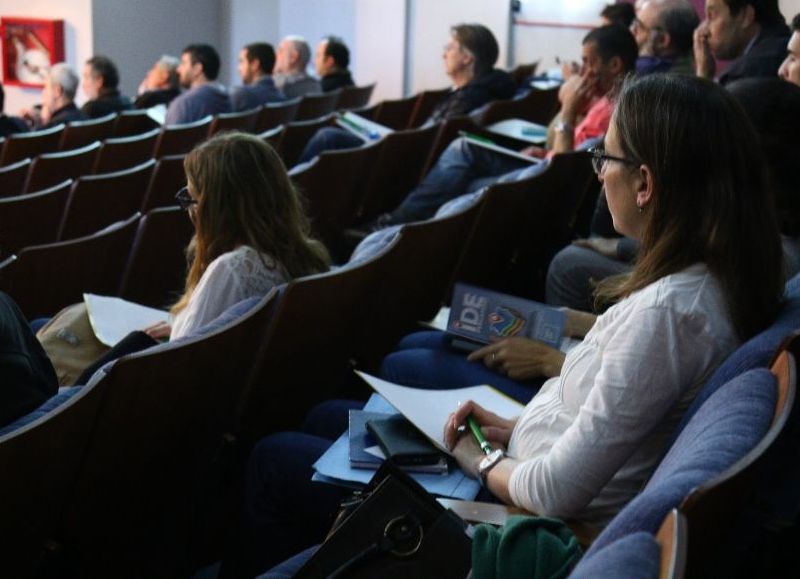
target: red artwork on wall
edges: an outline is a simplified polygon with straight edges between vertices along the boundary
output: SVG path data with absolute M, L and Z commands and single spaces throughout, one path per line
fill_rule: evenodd
M 0 39 L 2 51 L 3 75 L 3 84 L 27 87 L 42 87 L 51 65 L 64 61 L 64 33 L 63 20 L 51 20 L 27 18 L 5 18 L 0 18 Z

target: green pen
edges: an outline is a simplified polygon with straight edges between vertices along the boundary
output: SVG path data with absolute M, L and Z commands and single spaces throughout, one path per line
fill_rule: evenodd
M 482 451 L 488 456 L 492 451 L 492 448 L 490 444 L 485 438 L 479 425 L 472 415 L 469 415 L 466 420 L 472 432 Z

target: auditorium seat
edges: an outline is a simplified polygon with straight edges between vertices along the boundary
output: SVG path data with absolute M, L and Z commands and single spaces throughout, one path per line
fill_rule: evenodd
M 162 157 L 157 161 L 147 190 L 141 212 L 146 213 L 154 208 L 159 207 L 176 206 L 175 194 L 187 183 L 183 164 L 185 155 L 172 155 Z
M 351 86 L 340 88 L 338 99 L 335 106 L 337 110 L 349 110 L 356 109 L 367 106 L 374 90 L 376 82 L 365 86 Z
M 52 316 L 64 307 L 81 301 L 84 292 L 113 296 L 119 287 L 123 270 L 129 254 L 140 216 L 138 212 L 124 221 L 119 222 L 91 235 L 73 240 L 23 248 L 18 254 L 7 259 L 0 266 L 0 287 L 14 299 L 28 319 Z
M 300 170 L 290 172 L 293 181 L 307 202 L 307 212 L 312 222 L 312 230 L 334 255 L 337 251 L 341 234 L 345 228 L 353 223 L 365 192 L 368 176 L 384 144 L 382 140 L 359 148 L 323 152 Z
M 100 150 L 93 170 L 95 174 L 105 173 L 127 169 L 145 162 L 153 157 L 156 141 L 160 134 L 160 129 L 153 129 L 147 132 L 127 137 L 118 137 L 106 139 Z
M 185 250 L 195 230 L 186 211 L 178 207 L 160 207 L 152 210 L 145 214 L 140 221 L 118 294 L 122 298 L 141 304 L 161 309 L 165 309 L 174 304 L 183 292 L 186 275 L 187 263 Z
M 202 141 L 206 139 L 213 117 L 210 114 L 202 119 L 191 123 L 175 125 L 167 125 L 163 127 L 157 140 L 153 157 L 158 158 L 168 155 L 184 154 L 187 153 Z
M 558 97 L 558 88 L 543 90 L 532 89 L 522 98 L 498 100 L 489 103 L 478 116 L 476 123 L 485 126 L 507 119 L 521 119 L 547 126 L 558 111 L 559 106 Z
M 131 109 L 133 110 L 119 111 L 117 119 L 114 128 L 113 136 L 118 138 L 121 137 L 126 137 L 148 132 L 154 129 L 160 129 L 161 125 L 150 117 L 146 109 Z
M 427 90 L 420 92 L 417 96 L 417 100 L 409 122 L 409 127 L 417 127 L 423 125 L 428 119 L 436 107 L 452 92 L 452 88 L 445 88 L 436 90 Z
M 381 151 L 369 173 L 363 176 L 367 183 L 365 194 L 356 216 L 357 221 L 368 221 L 382 213 L 394 209 L 400 202 L 418 183 L 422 175 L 422 170 L 429 156 L 438 128 L 432 125 L 428 127 L 394 132 L 383 138 Z
M 75 121 L 67 123 L 61 138 L 60 145 L 60 149 L 63 151 L 74 149 L 87 145 L 95 141 L 103 141 L 113 135 L 117 117 L 117 113 L 108 113 L 110 114 L 98 118 L 80 121 Z
M 301 99 L 294 120 L 299 121 L 307 121 L 315 119 L 319 119 L 334 112 L 339 95 L 335 92 L 315 94 L 305 94 Z
M 411 117 L 418 100 L 418 95 L 413 95 L 406 98 L 393 100 L 384 100 L 378 103 L 376 112 L 373 120 L 377 123 L 386 126 L 395 130 L 402 130 L 410 128 Z
M 255 132 L 256 124 L 260 115 L 261 106 L 250 110 L 240 112 L 222 113 L 215 115 L 209 128 L 208 135 L 209 137 L 219 132 L 226 131 L 239 131 L 247 133 L 251 133 Z
M 0 151 L 0 166 L 5 166 L 26 158 L 34 158 L 40 154 L 58 151 L 64 124 L 59 124 L 50 128 L 37 131 L 9 135 L 4 141 L 2 151 Z
M 140 210 L 156 162 L 152 159 L 145 163 L 123 171 L 81 177 L 74 184 L 65 209 L 58 239 L 67 240 L 91 234 Z
M 13 197 L 0 198 L 0 260 L 27 246 L 56 242 L 65 206 L 74 181 L 67 179 L 61 183 L 44 190 Z
M 268 103 L 263 106 L 260 112 L 255 129 L 255 133 L 260 133 L 288 123 L 294 120 L 300 103 L 300 97 L 289 101 L 277 103 Z
M 534 62 L 525 64 L 517 64 L 509 73 L 517 86 L 522 88 L 524 82 L 535 75 L 539 64 L 539 60 Z
M 334 125 L 335 116 L 331 114 L 325 117 L 311 120 L 301 121 L 294 121 L 284 126 L 277 148 L 278 151 L 283 160 L 286 167 L 291 167 L 296 164 L 307 143 L 318 130 L 324 126 Z
M 16 196 L 23 193 L 24 187 L 31 164 L 31 158 L 26 158 L 5 166 L 0 166 L 0 198 L 5 197 Z
M 34 159 L 29 171 L 24 192 L 39 190 L 58 184 L 67 179 L 76 179 L 81 176 L 90 174 L 101 145 L 99 140 L 77 149 L 51 153 L 43 153 Z
M 423 176 L 428 173 L 439 158 L 441 154 L 454 139 L 458 138 L 461 131 L 472 132 L 478 132 L 478 126 L 472 117 L 464 115 L 451 117 L 437 125 L 438 131 L 426 163 L 422 171 Z

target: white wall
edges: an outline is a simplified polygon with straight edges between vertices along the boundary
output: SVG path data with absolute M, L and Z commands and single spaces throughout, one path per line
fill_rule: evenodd
M 136 89 L 147 71 L 162 54 L 169 54 L 179 57 L 183 47 L 192 43 L 209 43 L 220 51 L 222 63 L 221 77 L 235 71 L 235 63 L 228 60 L 221 46 L 223 9 L 226 4 L 216 0 L 92 0 L 94 40 L 94 53 L 108 56 L 118 65 L 121 78 L 120 90 L 130 96 L 136 95 Z M 84 101 L 79 94 L 79 103 Z
M 0 7 L 0 17 L 26 17 L 64 20 L 65 61 L 74 67 L 89 58 L 92 54 L 93 32 L 91 0 L 61 0 L 57 2 L 53 0 L 2 0 Z M 5 96 L 5 111 L 10 114 L 17 114 L 21 108 L 28 108 L 40 102 L 41 91 L 37 89 L 4 86 Z
M 496 37 L 501 50 L 497 66 L 505 67 L 509 45 L 510 3 L 506 0 L 493 0 L 489 1 L 471 0 L 410 0 L 410 26 L 409 37 L 411 44 L 410 57 L 411 93 L 426 89 L 441 88 L 448 86 L 450 82 L 444 71 L 442 59 L 443 46 L 450 40 L 449 30 L 452 25 L 460 23 L 478 22 L 488 27 Z
M 404 93 L 404 73 L 406 59 L 405 44 L 406 30 L 407 0 L 355 0 L 355 11 L 354 51 L 359 55 L 353 67 L 354 77 L 359 84 L 367 84 L 377 82 L 372 98 L 372 102 L 400 98 Z
M 539 2 L 532 0 L 523 0 L 517 19 L 523 21 L 513 27 L 515 63 L 540 62 L 539 71 L 543 71 L 556 66 L 556 56 L 563 61 L 580 61 L 582 40 L 589 28 L 598 24 L 600 12 L 607 2 L 603 0 L 573 0 L 569 2 Z
M 236 70 L 238 55 L 242 47 L 252 42 L 268 42 L 276 48 L 281 36 L 279 27 L 281 2 L 274 0 L 223 0 L 221 43 L 219 48 L 221 56 L 226 65 L 220 80 L 227 85 L 237 85 L 241 83 Z
M 800 12 L 800 0 L 779 0 L 779 5 L 782 13 L 786 18 L 789 23 L 794 16 Z

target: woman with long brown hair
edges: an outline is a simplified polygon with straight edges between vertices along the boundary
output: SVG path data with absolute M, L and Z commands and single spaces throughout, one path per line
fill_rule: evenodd
M 175 338 L 186 335 L 212 320 L 230 306 L 248 297 L 265 295 L 270 289 L 294 278 L 321 272 L 328 268 L 330 258 L 321 243 L 309 237 L 309 223 L 299 196 L 292 185 L 281 160 L 271 147 L 256 137 L 240 133 L 226 133 L 215 137 L 197 147 L 187 155 L 184 164 L 188 185 L 175 196 L 188 213 L 196 229 L 187 251 L 190 264 L 183 295 L 172 308 L 173 319 L 171 328 L 166 324 L 147 329 L 150 336 Z

